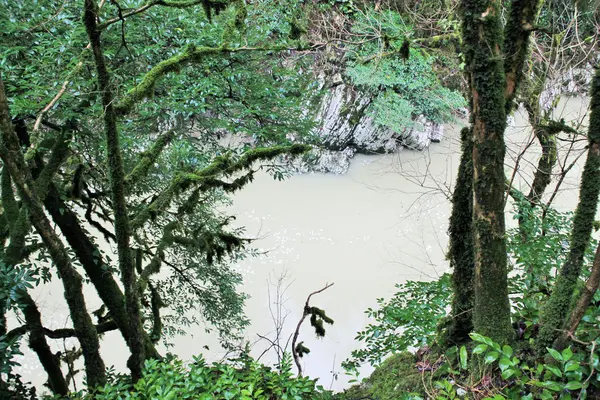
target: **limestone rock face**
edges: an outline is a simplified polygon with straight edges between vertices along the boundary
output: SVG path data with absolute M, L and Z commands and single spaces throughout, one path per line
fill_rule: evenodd
M 317 122 L 315 133 L 320 136 L 325 148 L 314 151 L 308 161 L 296 163 L 293 168 L 299 172 L 317 171 L 322 172 L 345 173 L 352 157 L 356 153 L 371 154 L 392 153 L 404 147 L 416 150 L 422 150 L 428 147 L 432 142 L 437 143 L 443 139 L 443 126 L 426 120 L 422 115 L 415 120 L 415 127 L 398 132 L 375 123 L 373 116 L 369 114 L 368 109 L 373 99 L 368 93 L 362 93 L 355 88 L 334 77 L 333 82 L 326 91 L 316 118 Z M 310 162 L 315 162 L 311 167 Z
M 342 82 L 338 82 L 329 89 L 322 101 L 321 108 L 317 117 L 318 124 L 316 130 L 327 148 L 333 150 L 342 150 L 349 147 L 355 148 L 356 152 L 368 154 L 393 152 L 402 146 L 418 150 L 428 147 L 431 142 L 440 142 L 443 137 L 443 126 L 426 120 L 422 115 L 417 118 L 414 124 L 419 128 L 407 128 L 400 132 L 393 131 L 389 128 L 381 126 L 375 123 L 373 116 L 367 112 L 372 99 L 368 94 L 359 92 L 353 87 Z

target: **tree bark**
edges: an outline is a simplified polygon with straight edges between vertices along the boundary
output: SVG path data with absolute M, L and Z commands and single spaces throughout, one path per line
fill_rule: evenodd
M 60 360 L 52 353 L 45 337 L 40 313 L 34 301 L 25 290 L 18 292 L 19 298 L 18 304 L 23 313 L 29 333 L 29 346 L 35 352 L 48 376 L 49 386 L 53 393 L 64 396 L 68 393 L 68 386 L 60 367 Z M 6 213 L 13 216 L 13 222 L 10 230 L 10 238 L 9 249 L 3 256 L 3 260 L 7 265 L 14 266 L 22 262 L 25 255 L 25 237 L 29 230 L 27 213 L 24 207 L 20 210 L 14 196 L 12 184 L 8 168 L 4 167 L 2 173 L 2 200 Z M 5 323 L 2 330 L 0 336 L 7 334 Z M 4 319 L 5 305 L 0 305 Z
M 99 342 L 96 330 L 86 309 L 84 297 L 82 291 L 82 278 L 72 265 L 67 252 L 58 236 L 53 230 L 51 225 L 43 210 L 42 205 L 35 191 L 35 184 L 23 157 L 22 151 L 12 125 L 3 83 L 0 76 L 0 126 L 2 133 L 1 153 L 2 159 L 9 171 L 12 179 L 19 192 L 24 204 L 27 208 L 32 224 L 46 246 L 53 261 L 59 272 L 65 288 L 65 296 L 73 323 L 84 354 L 86 371 L 88 383 L 91 387 L 102 385 L 106 382 L 106 377 L 104 364 L 99 352 Z
M 453 296 L 450 326 L 448 326 L 447 337 L 450 343 L 459 344 L 470 340 L 469 335 L 473 329 L 474 276 L 475 272 L 473 234 L 473 165 L 472 161 L 473 145 L 472 131 L 464 127 L 461 133 L 462 152 L 455 189 L 453 193 L 449 232 L 449 251 L 448 256 L 453 273 L 452 278 Z
M 557 147 L 555 135 L 551 135 L 545 128 L 534 128 L 536 137 L 541 145 L 542 151 L 534 176 L 530 191 L 527 196 L 528 201 L 534 206 L 539 204 L 544 193 L 551 181 L 552 171 L 557 160 Z
M 108 309 L 110 314 L 128 345 L 132 334 L 129 317 L 125 305 L 125 298 L 113 275 L 106 270 L 107 266 L 97 248 L 89 238 L 88 234 L 83 230 L 75 213 L 61 199 L 57 188 L 53 185 L 50 189 L 44 203 L 47 210 L 78 258 L 91 282 L 94 286 L 99 296 Z M 143 331 L 146 355 L 151 358 L 160 358 L 159 354 L 148 335 Z
M 571 312 L 569 321 L 567 325 L 567 331 L 562 333 L 555 341 L 553 347 L 561 351 L 568 346 L 571 337 L 573 337 L 593 298 L 600 285 L 600 244 L 596 250 L 595 256 L 590 275 L 586 282 L 578 301 L 572 312 Z
M 591 109 L 588 134 L 588 152 L 581 180 L 579 202 L 576 209 L 573 222 L 568 259 L 560 270 L 555 286 L 548 301 L 542 310 L 540 319 L 541 327 L 537 342 L 537 349 L 542 352 L 556 340 L 564 326 L 573 301 L 573 295 L 580 276 L 586 249 L 589 245 L 600 192 L 600 68 L 596 70 L 591 86 Z
M 131 232 L 128 212 L 125 195 L 125 173 L 123 167 L 117 122 L 114 106 L 114 97 L 111 87 L 110 76 L 105 61 L 100 38 L 101 32 L 97 27 L 98 7 L 94 0 L 85 0 L 84 21 L 94 56 L 96 67 L 98 85 L 101 93 L 104 115 L 104 124 L 107 147 L 108 169 L 112 196 L 112 200 L 115 223 L 115 232 L 117 239 L 117 248 L 122 282 L 124 286 L 126 307 L 130 323 L 130 332 L 129 345 L 132 354 L 127 364 L 131 370 L 133 383 L 141 378 L 144 362 L 146 357 L 145 352 L 139 297 L 136 282 L 132 250 L 129 245 Z
M 505 97 L 506 101 L 505 106 L 506 115 L 510 114 L 517 105 L 514 101 L 517 93 L 518 87 L 522 80 L 525 62 L 529 54 L 529 41 L 534 24 L 536 16 L 541 5 L 541 0 L 511 0 L 510 14 L 505 29 L 504 47 L 505 60 L 504 67 L 506 79 Z
M 505 150 L 504 139 L 504 132 L 506 124 L 505 99 L 506 83 L 504 69 L 502 46 L 503 33 L 498 0 L 462 0 L 462 25 L 464 50 L 467 73 L 469 78 L 472 104 L 471 125 L 474 140 L 473 155 L 474 184 L 473 211 L 475 257 L 474 300 L 473 321 L 475 331 L 491 338 L 500 343 L 505 343 L 513 339 L 508 292 L 504 210 L 504 194 L 505 190 L 504 163 Z
M 48 376 L 48 380 L 50 388 L 55 395 L 65 396 L 69 393 L 68 385 L 61 370 L 60 361 L 59 357 L 52 352 L 46 340 L 41 320 L 41 315 L 33 299 L 26 293 L 20 293 L 20 301 L 23 305 L 22 308 L 29 333 L 29 346 L 36 354 Z

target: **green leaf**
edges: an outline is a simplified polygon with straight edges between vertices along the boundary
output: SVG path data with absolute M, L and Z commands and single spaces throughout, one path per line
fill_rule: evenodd
M 557 383 L 558 382 L 550 381 L 546 381 L 542 383 L 543 387 L 553 391 L 558 392 L 562 390 L 562 386 Z
M 555 367 L 557 366 L 546 365 L 546 369 L 553 373 L 554 375 L 558 377 L 562 377 L 563 375 L 559 368 Z
M 484 352 L 488 349 L 488 345 L 484 344 L 479 344 L 473 349 L 472 353 L 475 354 L 480 354 Z
M 569 372 L 578 370 L 580 367 L 580 363 L 577 361 L 568 361 L 565 366 L 564 369 L 565 372 Z
M 515 370 L 513 369 L 507 369 L 503 371 L 501 375 L 503 379 L 508 379 L 514 375 L 515 374 Z
M 486 364 L 490 364 L 497 360 L 499 356 L 499 353 L 495 351 L 494 351 L 487 353 L 484 358 L 484 360 Z
M 506 345 L 505 344 L 502 348 L 502 354 L 508 358 L 510 358 L 513 354 L 513 350 L 510 346 Z
M 512 362 L 507 358 L 505 357 L 501 357 L 499 361 L 499 366 L 501 370 L 501 371 L 505 371 L 508 368 L 512 366 Z
M 575 381 L 569 381 L 565 386 L 566 389 L 571 390 L 579 390 L 579 389 L 583 388 L 583 384 L 581 382 Z
M 556 350 L 551 348 L 547 348 L 547 349 L 549 353 L 555 360 L 559 361 L 563 361 L 562 355 L 557 351 Z
M 465 370 L 467 369 L 468 357 L 467 350 L 465 346 L 463 346 L 465 345 L 461 346 L 459 356 L 460 354 L 460 361 L 461 369 Z
M 564 361 L 569 361 L 573 355 L 573 353 L 569 346 L 568 348 L 564 349 L 561 354 Z

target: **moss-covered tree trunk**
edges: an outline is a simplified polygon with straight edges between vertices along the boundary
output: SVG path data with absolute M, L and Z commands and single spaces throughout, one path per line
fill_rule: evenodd
M 508 293 L 504 208 L 505 179 L 504 174 L 504 158 L 505 154 L 504 133 L 506 124 L 505 99 L 506 82 L 504 71 L 504 56 L 502 50 L 503 33 L 500 12 L 500 6 L 498 0 L 462 0 L 462 19 L 463 39 L 466 67 L 470 85 L 471 109 L 471 127 L 474 141 L 473 152 L 473 213 L 475 256 L 474 300 L 473 320 L 475 332 L 491 337 L 498 342 L 505 343 L 512 339 L 513 334 L 510 317 L 510 307 Z
M 600 68 L 596 70 L 591 86 L 591 109 L 588 134 L 588 152 L 581 180 L 579 200 L 575 213 L 571 237 L 569 254 L 567 260 L 560 270 L 555 286 L 549 299 L 542 311 L 540 319 L 541 327 L 537 342 L 537 348 L 542 351 L 556 340 L 565 326 L 566 320 L 573 303 L 573 296 L 582 268 L 585 251 L 589 245 L 600 192 Z
M 138 289 L 136 282 L 132 250 L 130 246 L 130 224 L 125 195 L 125 175 L 119 141 L 116 113 L 114 107 L 114 98 L 110 78 L 101 44 L 101 32 L 97 26 L 98 14 L 98 7 L 95 0 L 85 0 L 84 9 L 84 21 L 94 56 L 97 74 L 97 79 L 103 105 L 104 125 L 107 147 L 108 172 L 112 194 L 112 201 L 117 248 L 122 282 L 124 287 L 126 308 L 128 314 L 130 326 L 130 335 L 128 344 L 131 351 L 131 356 L 128 365 L 132 373 L 132 378 L 135 383 L 141 376 L 146 355 Z
M 452 199 L 452 209 L 449 230 L 449 251 L 448 256 L 453 273 L 452 278 L 453 293 L 451 319 L 447 333 L 448 342 L 454 344 L 470 341 L 469 334 L 473 329 L 472 313 L 474 297 L 474 275 L 475 271 L 474 258 L 472 213 L 473 197 L 473 165 L 472 161 L 473 141 L 471 130 L 464 127 L 461 132 L 462 153 L 455 187 Z
M 504 30 L 504 48 L 505 60 L 504 67 L 506 80 L 505 93 L 505 108 L 507 115 L 511 112 L 516 105 L 515 100 L 519 86 L 523 79 L 523 74 L 525 63 L 529 54 L 529 47 L 530 37 L 534 27 L 534 22 L 541 6 L 543 0 L 512 0 L 510 4 L 510 12 L 506 26 Z
M 566 328 L 555 341 L 553 347 L 561 351 L 568 346 L 571 337 L 573 337 L 593 298 L 600 285 L 600 245 L 597 247 L 594 260 L 590 274 L 581 292 L 581 294 L 573 310 L 570 314 L 569 321 Z
M 55 266 L 60 274 L 64 289 L 64 293 L 77 337 L 82 347 L 87 378 L 87 383 L 92 387 L 105 384 L 106 376 L 104 363 L 99 353 L 99 341 L 96 329 L 86 309 L 85 299 L 82 292 L 83 286 L 83 280 L 81 276 L 72 265 L 68 254 L 60 238 L 54 231 L 43 209 L 36 186 L 45 186 L 34 183 L 31 173 L 24 159 L 18 139 L 11 122 L 9 109 L 3 83 L 0 76 L 0 130 L 2 134 L 0 149 L 0 154 L 4 163 L 4 168 L 7 168 L 25 206 L 31 222 L 46 247 Z

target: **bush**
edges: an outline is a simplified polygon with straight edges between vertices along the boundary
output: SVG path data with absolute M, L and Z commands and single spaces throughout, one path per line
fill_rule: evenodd
M 228 399 L 243 400 L 262 400 L 281 399 L 298 400 L 309 399 L 322 400 L 331 399 L 331 394 L 316 385 L 316 381 L 305 377 L 293 377 L 291 370 L 291 358 L 288 353 L 277 371 L 244 355 L 227 363 L 216 363 L 210 366 L 201 357 L 195 358 L 193 363 L 186 365 L 180 360 L 173 358 L 161 361 L 147 360 L 142 378 L 132 386 L 127 376 L 116 375 L 110 383 L 93 393 L 80 393 L 70 396 L 70 399 L 89 400 L 148 399 L 175 400 L 183 399 L 212 400 Z

